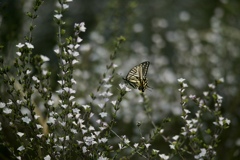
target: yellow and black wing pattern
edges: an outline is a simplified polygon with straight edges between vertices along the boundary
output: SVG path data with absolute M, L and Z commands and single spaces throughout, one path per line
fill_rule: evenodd
M 133 88 L 138 89 L 143 92 L 149 87 L 148 85 L 148 81 L 146 77 L 147 76 L 148 68 L 150 64 L 150 62 L 149 61 L 145 61 L 134 67 L 129 71 L 126 77 L 127 78 L 123 78 L 127 83 L 133 87 Z

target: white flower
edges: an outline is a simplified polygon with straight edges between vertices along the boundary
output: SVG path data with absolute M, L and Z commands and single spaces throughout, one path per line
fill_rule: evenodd
M 49 124 L 55 124 L 56 118 L 52 117 L 49 117 L 48 121 L 46 122 Z
M 23 146 L 21 146 L 16 149 L 19 151 L 21 151 L 25 149 L 25 147 Z
M 25 44 L 19 43 L 15 46 L 18 48 L 22 48 L 24 45 Z
M 82 22 L 80 24 L 80 31 L 85 32 L 86 30 L 85 24 L 86 23 Z
M 69 5 L 67 4 L 63 4 L 63 9 L 65 9 L 69 8 Z
M 102 112 L 98 114 L 102 117 L 100 118 L 103 118 L 107 116 L 107 113 L 106 112 Z
M 6 114 L 10 114 L 12 111 L 12 109 L 6 108 L 4 108 L 3 112 Z
M 30 69 L 29 71 L 28 69 L 26 73 L 27 75 L 31 73 Z
M 164 160 L 168 160 L 169 158 L 170 157 L 164 154 L 159 154 L 159 157 L 163 159 Z
M 0 108 L 5 108 L 6 104 L 2 102 L 0 102 Z
M 48 155 L 44 157 L 44 160 L 51 160 L 51 157 Z
M 55 49 L 54 48 L 54 52 L 57 54 L 61 53 L 60 52 L 59 48 Z
M 45 62 L 49 61 L 50 60 L 47 56 L 41 55 L 40 54 L 41 59 Z
M 73 65 L 79 62 L 79 61 L 74 59 L 72 62 Z
M 37 129 L 42 129 L 43 127 L 41 125 L 37 124 L 36 123 Z
M 34 76 L 33 75 L 32 80 L 38 83 L 40 82 L 36 76 Z
M 108 158 L 101 156 L 96 160 L 108 160 Z
M 62 18 L 62 14 L 55 14 L 54 17 L 59 20 Z
M 31 123 L 31 119 L 27 116 L 26 116 L 22 118 L 23 122 L 27 123 L 28 125 L 30 121 Z
M 178 140 L 179 136 L 177 135 L 176 135 L 171 139 L 176 140 Z
M 20 52 L 16 52 L 17 55 L 20 56 L 23 54 Z
M 83 39 L 79 37 L 77 39 L 77 43 L 83 42 L 82 41 Z
M 27 48 L 32 49 L 35 47 L 30 43 L 26 42 L 25 45 L 26 43 Z
M 178 81 L 180 83 L 184 82 L 186 80 L 182 78 L 179 78 Z
M 183 86 L 184 88 L 188 87 L 188 84 L 184 83 L 183 82 Z
M 201 150 L 201 152 L 199 154 L 194 156 L 195 159 L 199 159 L 205 156 L 206 154 L 206 150 L 207 149 L 203 148 L 199 150 Z
M 115 106 L 117 101 L 115 100 L 116 101 L 111 101 L 111 103 Z
M 148 149 L 151 144 L 145 144 L 145 147 Z
M 17 134 L 20 138 L 21 137 L 25 134 L 21 132 L 17 132 Z
M 82 106 L 85 110 L 91 107 L 88 105 L 82 105 Z
M 98 107 L 102 109 L 104 106 L 105 105 L 101 103 L 97 105 L 100 106 Z

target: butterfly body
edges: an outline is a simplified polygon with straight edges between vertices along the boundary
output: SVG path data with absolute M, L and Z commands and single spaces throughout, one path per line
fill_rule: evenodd
M 146 77 L 150 63 L 149 61 L 145 61 L 134 67 L 129 71 L 126 77 L 127 78 L 124 78 L 125 81 L 134 88 L 137 89 L 138 89 L 143 92 L 149 87 L 148 84 L 147 78 Z

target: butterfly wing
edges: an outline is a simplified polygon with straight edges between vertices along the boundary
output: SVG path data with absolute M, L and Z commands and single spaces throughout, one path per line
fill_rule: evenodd
M 125 79 L 123 79 L 134 88 L 137 88 L 143 92 L 144 92 L 144 91 L 148 86 L 148 82 L 146 77 L 150 63 L 149 61 L 145 61 L 147 62 L 142 62 L 142 63 L 132 68 L 128 73 Z

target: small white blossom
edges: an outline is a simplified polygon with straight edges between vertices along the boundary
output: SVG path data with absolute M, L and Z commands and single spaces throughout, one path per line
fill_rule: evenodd
M 170 157 L 164 154 L 159 154 L 159 157 L 164 160 L 168 160 L 169 158 Z
M 0 108 L 5 108 L 6 104 L 2 102 L 0 102 Z
M 108 160 L 108 158 L 101 156 L 96 160 Z
M 209 94 L 209 92 L 208 91 L 204 91 L 203 94 L 204 96 L 208 96 Z
M 63 9 L 65 9 L 69 8 L 69 5 L 67 4 L 63 4 Z
M 208 87 L 212 89 L 215 89 L 215 85 L 213 84 L 209 84 Z
M 100 106 L 98 107 L 102 109 L 104 106 L 105 105 L 101 103 L 97 105 Z
M 26 73 L 27 75 L 31 73 L 30 69 L 29 71 L 28 69 Z
M 26 148 L 23 146 L 21 146 L 16 149 L 21 152 L 22 151 Z
M 148 149 L 151 144 L 147 143 L 149 144 L 145 144 L 145 147 Z
M 48 121 L 46 122 L 49 124 L 55 124 L 56 118 L 52 117 L 49 117 Z
M 171 139 L 176 140 L 178 140 L 179 136 L 177 135 L 176 135 Z
M 28 125 L 30 121 L 31 123 L 31 119 L 27 116 L 26 116 L 22 118 L 23 122 L 27 123 Z
M 25 134 L 21 132 L 17 132 L 17 134 L 20 138 L 21 137 Z
M 25 44 L 19 43 L 15 46 L 18 48 L 22 48 L 24 45 Z
M 188 87 L 188 84 L 184 83 L 183 82 L 183 87 L 186 88 Z
M 203 148 L 199 150 L 201 150 L 201 151 L 198 155 L 194 156 L 195 159 L 199 159 L 205 156 L 206 154 L 206 150 L 207 149 Z
M 117 102 L 118 101 L 111 101 L 111 103 L 115 106 Z
M 44 160 L 51 160 L 51 157 L 48 155 L 44 157 Z
M 25 45 L 26 43 L 27 48 L 32 49 L 35 47 L 30 43 L 26 42 Z
M 220 78 L 219 81 L 223 83 L 224 82 L 224 78 Z
M 77 134 L 78 133 L 76 129 L 70 129 L 71 132 L 75 134 Z
M 79 63 L 79 61 L 74 59 L 72 62 L 73 65 L 77 63 Z
M 134 147 L 137 148 L 139 144 L 137 142 L 136 144 L 135 142 Z
M 16 52 L 17 55 L 20 56 L 23 54 L 20 52 Z
M 54 48 L 54 52 L 57 54 L 61 53 L 60 52 L 59 48 L 55 49 Z
M 79 36 L 77 39 L 77 43 L 78 43 L 82 42 L 83 38 L 82 40 Z
M 50 60 L 47 56 L 41 55 L 40 54 L 41 59 L 45 62 L 49 61 Z
M 33 75 L 32 80 L 38 83 L 40 82 L 36 76 L 34 76 Z
M 180 83 L 184 82 L 186 80 L 182 78 L 179 78 L 178 81 Z
M 4 108 L 3 111 L 5 114 L 10 114 L 12 111 L 12 109 L 6 108 Z
M 88 105 L 82 105 L 82 106 L 85 110 L 91 107 Z
M 107 113 L 106 112 L 102 112 L 98 114 L 102 117 L 101 118 L 107 117 Z
M 85 24 L 86 23 L 82 22 L 80 24 L 80 31 L 85 32 L 86 30 Z
M 36 124 L 37 128 L 38 129 L 42 129 L 43 128 L 42 125 Z
M 54 17 L 59 20 L 62 18 L 62 14 L 55 14 Z

